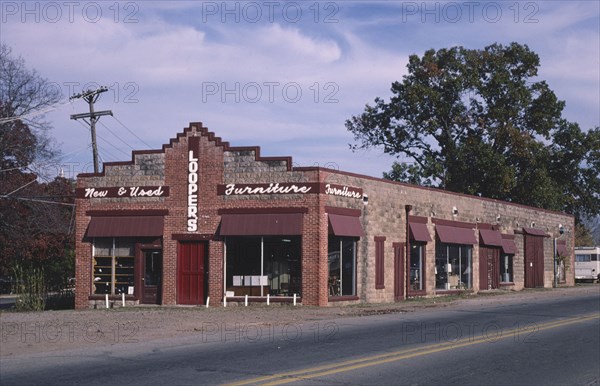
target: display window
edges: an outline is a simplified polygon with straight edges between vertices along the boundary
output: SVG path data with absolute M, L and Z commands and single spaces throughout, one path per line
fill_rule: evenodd
M 301 268 L 301 236 L 232 236 L 226 238 L 226 291 L 232 296 L 267 296 L 301 296 L 301 285 L 302 281 Z
M 353 237 L 347 237 L 330 235 L 328 241 L 328 265 L 329 269 L 328 286 L 329 296 L 333 297 L 338 296 L 356 296 L 356 244 L 357 238 Z

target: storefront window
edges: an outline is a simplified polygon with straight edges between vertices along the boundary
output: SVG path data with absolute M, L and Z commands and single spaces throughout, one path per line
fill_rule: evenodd
M 329 278 L 328 280 L 329 296 L 352 296 L 356 294 L 356 238 L 350 237 L 342 237 L 329 235 L 328 252 Z
M 414 291 L 424 290 L 424 261 L 425 243 L 412 242 L 410 246 L 410 289 Z
M 297 236 L 290 236 L 276 237 L 226 237 L 226 287 L 228 292 L 233 292 L 233 296 L 265 296 L 269 294 L 273 296 L 291 296 L 296 295 L 301 296 L 301 238 Z
M 129 294 L 133 292 L 134 282 L 135 258 L 135 241 L 127 238 L 99 238 L 94 240 L 94 294 L 111 294 L 111 295 L 124 293 Z
M 506 283 L 513 282 L 513 255 L 506 254 L 502 254 L 500 258 L 500 265 L 499 269 L 501 282 Z
M 436 263 L 435 267 L 436 281 L 436 289 L 443 290 L 464 289 L 468 289 L 472 288 L 472 246 L 468 245 L 449 244 L 438 242 L 436 246 Z

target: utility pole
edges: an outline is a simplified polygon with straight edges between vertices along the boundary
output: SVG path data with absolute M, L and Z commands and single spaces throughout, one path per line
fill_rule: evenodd
M 70 100 L 81 98 L 88 102 L 89 108 L 89 113 L 74 114 L 69 117 L 74 120 L 83 119 L 90 127 L 93 153 L 94 173 L 99 173 L 98 156 L 95 125 L 101 116 L 108 115 L 112 115 L 112 111 L 109 110 L 94 112 L 94 104 L 98 99 L 101 93 L 105 92 L 109 89 L 106 87 L 101 87 L 95 90 L 89 90 L 85 92 L 73 95 Z M 85 120 L 89 117 L 89 121 Z

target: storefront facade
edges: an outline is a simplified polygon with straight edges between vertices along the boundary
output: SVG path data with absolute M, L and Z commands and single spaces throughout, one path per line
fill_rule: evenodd
M 555 254 L 569 255 L 562 262 L 561 284 L 573 286 L 573 216 L 477 197 L 461 195 L 318 167 L 292 167 L 291 157 L 262 157 L 258 147 L 232 147 L 195 122 L 158 150 L 133 152 L 131 161 L 105 164 L 101 174 L 80 174 L 77 181 L 76 308 L 104 306 L 108 295 L 109 303 L 120 304 L 124 296 L 129 304 L 200 305 L 222 305 L 224 301 L 293 302 L 322 306 L 362 302 L 395 302 L 410 296 L 427 296 L 502 288 L 549 287 L 553 286 Z

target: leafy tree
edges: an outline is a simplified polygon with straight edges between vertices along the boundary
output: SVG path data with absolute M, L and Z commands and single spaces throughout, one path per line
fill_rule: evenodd
M 577 224 L 575 230 L 575 247 L 589 247 L 595 245 L 594 240 L 592 236 L 587 227 L 582 224 Z
M 0 275 L 11 275 L 12 268 L 24 269 L 43 268 L 47 286 L 59 289 L 66 279 L 73 276 L 73 216 L 74 191 L 72 181 L 58 177 L 51 180 L 45 180 L 32 171 L 34 163 L 51 162 L 57 153 L 53 146 L 47 133 L 51 126 L 43 120 L 43 113 L 57 103 L 60 98 L 59 91 L 35 72 L 27 69 L 22 58 L 14 58 L 9 47 L 4 44 L 0 46 Z
M 410 55 L 407 75 L 392 84 L 390 101 L 377 97 L 372 105 L 367 105 L 363 113 L 346 121 L 346 128 L 354 134 L 355 148 L 381 147 L 385 153 L 406 157 L 413 162 L 395 162 L 390 173 L 384 173 L 384 177 L 406 182 L 439 187 L 451 191 L 472 194 L 572 213 L 579 217 L 600 213 L 600 128 L 583 132 L 576 123 L 569 122 L 562 117 L 565 102 L 558 99 L 545 81 L 536 78 L 540 64 L 539 57 L 525 45 L 514 43 L 507 46 L 496 44 L 477 50 L 460 47 L 426 51 L 422 57 Z
M 592 218 L 586 218 L 582 223 L 588 231 L 592 239 L 592 243 L 586 246 L 593 245 L 600 246 L 600 215 Z

